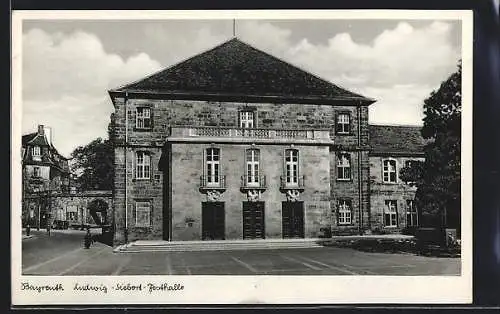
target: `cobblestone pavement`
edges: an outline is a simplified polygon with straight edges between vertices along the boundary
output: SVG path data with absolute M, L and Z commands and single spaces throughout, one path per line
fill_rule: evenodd
M 83 249 L 84 231 L 63 232 L 56 230 L 49 236 L 44 232 L 32 232 L 34 237 L 22 241 L 22 263 L 23 275 L 172 275 L 407 275 L 460 275 L 460 258 L 439 258 L 418 256 L 407 254 L 390 254 L 361 252 L 346 248 L 327 247 L 299 249 L 251 250 L 200 252 L 153 252 L 131 253 L 113 253 L 112 248 L 101 243 L 96 243 L 89 249 Z

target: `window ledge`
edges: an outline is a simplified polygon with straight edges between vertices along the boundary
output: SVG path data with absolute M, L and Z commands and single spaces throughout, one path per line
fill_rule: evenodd
M 341 182 L 351 182 L 354 180 L 352 179 L 341 179 L 337 178 L 336 181 Z
M 350 133 L 344 133 L 336 132 L 335 135 L 346 136 L 352 135 L 352 133 L 348 132 Z
M 151 178 L 133 178 L 132 181 L 135 182 L 146 182 L 151 181 Z
M 146 132 L 151 131 L 153 130 L 152 126 L 151 128 L 142 128 L 134 127 L 134 129 L 132 130 L 140 132 Z

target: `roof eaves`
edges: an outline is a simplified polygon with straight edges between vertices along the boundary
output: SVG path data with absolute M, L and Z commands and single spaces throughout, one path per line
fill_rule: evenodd
M 171 91 L 143 90 L 128 90 L 126 91 L 113 91 L 110 93 L 125 93 L 128 95 L 132 95 L 165 96 L 177 97 L 185 99 L 189 99 L 191 97 L 202 97 L 215 98 L 219 97 L 236 98 L 246 98 L 267 99 L 276 101 L 285 100 L 295 100 L 300 102 L 300 100 L 311 101 L 318 101 L 322 102 L 329 101 L 356 101 L 361 104 L 370 105 L 377 101 L 376 100 L 360 96 L 333 96 L 335 97 L 327 96 L 321 97 L 321 95 L 315 96 L 304 96 L 292 95 L 288 96 L 284 95 L 266 95 L 244 94 L 215 93 L 199 92 L 195 92 L 191 91 L 187 92 Z

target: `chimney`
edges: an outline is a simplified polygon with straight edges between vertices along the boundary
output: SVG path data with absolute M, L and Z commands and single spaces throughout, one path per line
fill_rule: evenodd
M 52 145 L 52 128 L 48 127 L 45 127 L 45 137 L 49 145 Z
M 38 125 L 38 134 L 40 135 L 44 135 L 44 125 Z

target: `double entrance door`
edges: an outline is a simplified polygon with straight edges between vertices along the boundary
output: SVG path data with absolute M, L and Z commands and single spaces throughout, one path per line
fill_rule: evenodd
M 264 220 L 265 222 L 264 209 L 264 202 L 260 201 L 255 202 L 243 202 L 243 239 L 261 239 L 265 238 L 265 227 Z
M 202 202 L 202 240 L 225 240 L 225 217 L 224 202 Z
M 300 201 L 296 201 L 294 202 L 282 202 L 282 228 L 283 238 L 304 238 L 304 203 Z

